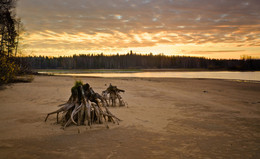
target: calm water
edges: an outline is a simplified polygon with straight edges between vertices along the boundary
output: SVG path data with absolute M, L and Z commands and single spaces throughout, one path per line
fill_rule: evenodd
M 224 79 L 243 80 L 247 80 L 260 81 L 260 73 L 259 71 L 255 72 L 242 72 L 222 71 L 214 71 L 208 72 L 210 71 L 202 72 L 169 72 L 165 71 L 167 72 L 141 72 L 115 73 L 116 72 L 110 73 L 68 73 L 56 72 L 52 74 L 56 75 L 60 75 L 75 76 L 80 76 L 99 77 L 141 77 L 166 78 L 203 78 L 220 79 Z M 39 72 L 42 73 L 49 73 L 47 72 Z

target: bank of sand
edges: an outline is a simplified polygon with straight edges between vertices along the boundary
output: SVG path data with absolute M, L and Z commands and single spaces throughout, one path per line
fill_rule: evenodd
M 129 108 L 123 107 L 110 108 L 111 112 L 123 120 L 119 125 L 109 124 L 110 129 L 106 129 L 104 125 L 96 125 L 91 129 L 81 126 L 71 126 L 63 130 L 56 123 L 55 115 L 49 117 L 45 124 L 44 119 L 47 113 L 57 109 L 57 105 L 65 102 L 70 97 L 70 89 L 75 81 L 74 77 L 40 76 L 36 76 L 32 83 L 20 83 L 14 84 L 0 91 L 0 158 L 71 158 L 178 158 L 260 158 L 260 84 L 235 81 L 195 79 L 117 78 L 76 78 L 88 83 L 99 93 L 106 88 L 105 84 L 111 83 L 126 91 L 122 96 L 128 104 Z

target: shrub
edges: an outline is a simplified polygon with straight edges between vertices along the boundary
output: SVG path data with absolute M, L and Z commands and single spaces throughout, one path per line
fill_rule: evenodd
M 12 58 L 8 57 L 7 56 L 2 54 L 1 56 L 0 54 L 0 84 L 8 83 L 13 81 L 15 78 L 16 73 L 19 71 L 19 67 Z

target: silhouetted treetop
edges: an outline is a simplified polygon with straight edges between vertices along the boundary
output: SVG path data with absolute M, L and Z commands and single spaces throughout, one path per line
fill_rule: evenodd
M 50 57 L 44 56 L 34 56 L 22 57 L 20 58 L 30 63 L 31 67 L 35 69 L 153 69 L 172 68 L 170 69 L 179 68 L 186 68 L 207 69 L 230 70 L 260 70 L 260 60 L 249 59 L 247 60 L 227 60 L 213 59 L 209 59 L 202 57 L 178 56 L 168 56 L 161 54 L 157 55 L 149 54 L 138 54 L 132 52 L 122 55 L 117 54 L 113 55 L 95 54 L 97 55 L 89 54 L 85 54 L 69 56 Z

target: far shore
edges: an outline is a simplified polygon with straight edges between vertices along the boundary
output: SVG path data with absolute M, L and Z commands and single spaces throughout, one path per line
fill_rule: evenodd
M 0 158 L 46 158 L 50 159 L 61 158 L 124 158 L 128 159 L 137 158 L 218 158 L 260 158 L 260 101 L 259 97 L 260 83 L 255 83 L 225 80 L 207 79 L 167 78 L 105 78 L 58 76 L 40 76 L 36 75 L 31 83 L 17 83 L 9 85 L 4 89 L 0 91 Z M 104 125 L 95 125 L 90 129 L 89 127 L 72 125 L 64 130 L 60 129 L 61 125 L 57 124 L 55 115 L 49 117 L 48 122 L 44 122 L 47 113 L 58 109 L 58 105 L 67 101 L 70 95 L 70 90 L 76 80 L 81 80 L 85 83 L 89 83 L 96 92 L 101 93 L 110 83 L 127 92 L 122 94 L 123 99 L 128 103 L 128 107 L 109 107 L 110 111 L 122 120 L 119 125 L 109 123 L 110 129 L 106 129 Z
M 63 69 L 45 69 L 41 70 L 34 70 L 35 74 L 40 75 L 44 75 L 51 76 L 55 75 L 60 76 L 84 77 L 101 78 L 178 78 L 201 79 L 214 79 L 233 80 L 237 80 L 246 82 L 250 82 L 259 83 L 260 81 L 260 71 L 210 71 L 198 69 L 190 69 L 193 71 L 189 71 L 189 69 L 148 69 L 144 70 L 122 69 Z
M 110 73 L 125 72 L 195 72 L 212 71 L 225 71 L 242 72 L 248 71 L 251 72 L 251 71 L 253 72 L 258 70 L 234 70 L 216 69 L 212 70 L 212 69 L 182 69 L 178 68 L 174 69 L 169 68 L 171 69 L 33 69 L 34 72 L 40 72 L 55 73 L 59 72 L 66 73 L 107 73 L 112 72 Z

